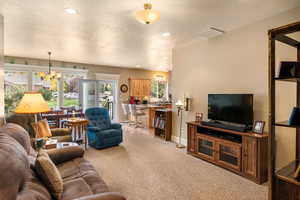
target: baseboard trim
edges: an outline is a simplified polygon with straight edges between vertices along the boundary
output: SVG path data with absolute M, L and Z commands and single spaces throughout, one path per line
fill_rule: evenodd
M 172 138 L 171 138 L 173 142 L 178 143 L 179 143 L 179 137 L 177 136 L 172 136 Z M 187 139 L 183 138 L 181 138 L 181 143 L 186 146 L 187 146 Z

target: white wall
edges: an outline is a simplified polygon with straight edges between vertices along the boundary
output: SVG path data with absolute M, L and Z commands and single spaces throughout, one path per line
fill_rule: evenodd
M 0 125 L 2 124 L 2 120 L 4 116 L 4 74 L 3 70 L 4 66 L 3 67 L 4 53 L 4 26 L 3 17 L 4 16 L 0 15 Z
M 208 40 L 195 40 L 177 47 L 174 50 L 172 78 L 173 98 L 175 101 L 185 94 L 191 95 L 193 104 L 191 112 L 185 114 L 185 121 L 190 121 L 195 120 L 195 112 L 203 112 L 207 117 L 207 95 L 210 93 L 254 93 L 254 113 L 255 120 L 262 120 L 267 121 L 268 113 L 268 38 L 267 31 L 272 28 L 298 21 L 300 21 L 300 8 L 298 8 L 264 20 L 227 33 L 225 35 Z M 278 136 L 278 145 L 280 149 L 278 152 L 278 167 L 284 165 L 294 158 L 294 152 L 295 134 L 290 130 L 280 128 Z M 288 84 L 280 85 L 281 90 L 278 100 L 285 109 L 280 109 L 276 116 L 281 120 L 287 119 L 295 102 L 295 97 L 294 93 L 295 89 L 294 85 Z M 277 62 L 281 60 L 296 60 L 296 50 L 277 43 L 279 47 Z M 179 135 L 177 117 L 174 113 L 174 135 Z M 186 129 L 183 136 L 186 137 Z

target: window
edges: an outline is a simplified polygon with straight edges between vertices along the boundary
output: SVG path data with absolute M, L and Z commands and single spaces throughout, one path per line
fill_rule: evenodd
M 86 77 L 87 70 L 78 69 L 58 68 L 54 68 L 56 72 L 60 73 L 62 75 L 61 78 L 57 78 L 52 80 L 43 80 L 39 77 L 40 72 L 44 72 L 48 68 L 37 66 L 24 65 L 16 64 L 5 64 L 5 110 L 6 114 L 13 112 L 21 99 L 25 91 L 37 91 L 41 92 L 44 98 L 48 103 L 51 108 L 57 109 L 63 106 L 79 106 L 79 80 Z
M 63 84 L 64 90 L 63 88 L 64 95 L 63 106 L 66 107 L 75 106 L 79 106 L 79 81 L 82 79 L 84 79 L 84 75 L 80 74 L 64 74 L 63 78 L 64 83 Z
M 167 98 L 167 82 L 163 80 L 153 80 L 152 83 L 151 90 L 151 94 L 152 98 L 158 99 Z
M 40 72 L 33 72 L 32 81 L 32 89 L 35 91 L 39 91 L 43 96 L 46 101 L 47 101 L 50 108 L 57 108 L 58 106 L 58 100 L 59 92 L 58 87 L 59 83 L 59 79 L 46 80 L 42 80 L 39 75 Z
M 18 104 L 22 98 L 25 91 L 27 91 L 28 87 L 28 72 L 24 71 L 5 71 L 4 92 L 5 90 L 5 113 L 7 114 L 13 112 Z

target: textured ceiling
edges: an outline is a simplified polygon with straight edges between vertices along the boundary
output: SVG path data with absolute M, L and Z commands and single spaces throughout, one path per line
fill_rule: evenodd
M 195 37 L 209 26 L 213 26 L 228 31 L 296 7 L 300 6 L 300 0 L 171 0 L 152 0 L 153 8 L 161 12 L 161 21 L 151 25 L 144 25 L 137 22 L 133 15 L 135 11 L 141 9 L 145 0 L 0 0 L 0 13 L 4 15 L 5 29 L 5 55 L 39 58 L 47 58 L 47 51 L 51 50 L 53 54 L 53 59 L 58 60 L 125 67 L 135 67 L 139 64 L 141 68 L 156 70 L 169 70 L 172 66 L 172 47 Z M 77 15 L 65 14 L 64 9 L 69 7 L 74 8 L 78 11 Z M 163 32 L 171 32 L 171 37 L 161 37 Z

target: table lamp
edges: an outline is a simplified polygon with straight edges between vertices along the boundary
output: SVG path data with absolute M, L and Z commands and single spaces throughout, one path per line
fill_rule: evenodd
M 35 118 L 35 123 L 37 123 L 37 114 L 50 111 L 50 109 L 47 102 L 46 102 L 40 92 L 25 92 L 23 97 L 20 102 L 15 111 L 15 113 L 20 114 L 34 114 Z
M 182 121 L 183 119 L 182 114 L 184 107 L 184 103 L 180 100 L 178 100 L 175 104 L 176 108 L 177 106 L 178 112 L 178 116 L 180 116 L 180 128 L 179 132 L 180 130 L 179 143 L 175 146 L 178 148 L 184 148 L 185 146 L 181 144 L 182 128 Z

